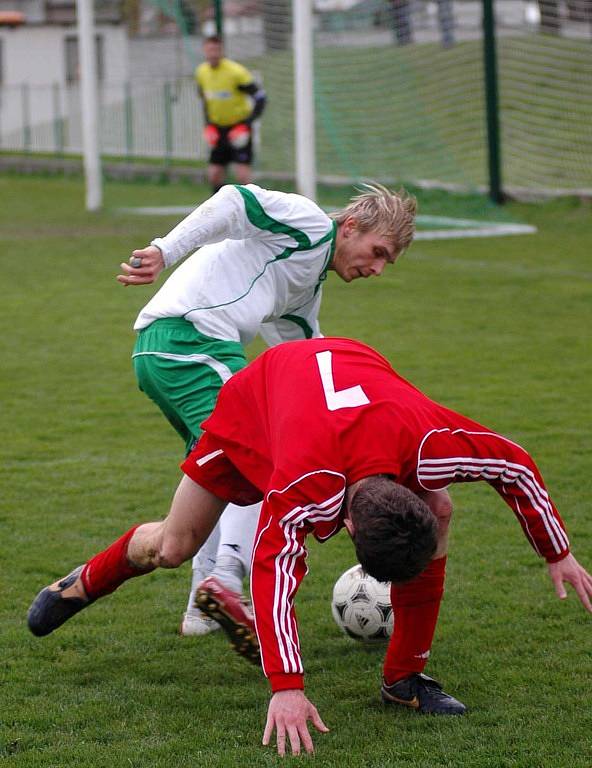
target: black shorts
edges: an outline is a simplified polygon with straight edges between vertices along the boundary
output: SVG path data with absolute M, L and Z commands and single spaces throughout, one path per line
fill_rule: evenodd
M 253 159 L 252 138 L 252 132 L 247 145 L 239 149 L 233 147 L 228 140 L 228 133 L 235 126 L 225 126 L 227 127 L 216 126 L 220 135 L 218 142 L 212 149 L 210 154 L 209 163 L 212 164 L 225 166 L 231 163 L 251 164 Z

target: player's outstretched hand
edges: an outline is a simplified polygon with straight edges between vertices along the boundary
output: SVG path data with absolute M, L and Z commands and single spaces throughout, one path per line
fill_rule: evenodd
M 592 576 L 582 567 L 571 553 L 557 563 L 549 563 L 548 566 L 550 576 L 554 584 L 557 595 L 560 599 L 567 599 L 567 594 L 564 582 L 570 583 L 574 588 L 583 606 L 592 614 Z
M 269 705 L 266 725 L 263 737 L 263 745 L 268 745 L 275 728 L 278 754 L 283 757 L 286 752 L 286 736 L 289 737 L 292 753 L 298 756 L 301 752 L 301 744 L 308 754 L 312 754 L 314 750 L 312 739 L 308 729 L 307 723 L 309 719 L 315 728 L 322 733 L 330 731 L 321 719 L 315 706 L 307 699 L 302 690 L 293 690 L 277 691 L 272 697 Z
M 156 246 L 150 245 L 145 248 L 133 251 L 128 263 L 121 263 L 120 266 L 124 274 L 117 275 L 117 280 L 125 286 L 146 284 L 153 283 L 164 268 L 164 260 L 160 249 Z

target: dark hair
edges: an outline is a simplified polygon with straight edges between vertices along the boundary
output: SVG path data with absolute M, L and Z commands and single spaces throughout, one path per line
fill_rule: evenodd
M 353 539 L 358 559 L 363 568 L 369 575 L 382 582 L 403 582 L 412 579 L 423 571 L 436 551 L 438 526 L 436 518 L 426 503 L 408 489 L 385 476 L 371 476 L 360 484 L 352 499 L 349 512 L 354 528 Z
M 212 43 L 221 44 L 223 43 L 222 38 L 218 35 L 212 35 L 205 37 L 203 40 L 203 44 L 208 43 Z

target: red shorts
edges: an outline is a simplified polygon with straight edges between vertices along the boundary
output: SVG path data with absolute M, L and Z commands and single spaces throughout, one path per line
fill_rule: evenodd
M 263 493 L 245 478 L 230 461 L 214 437 L 207 432 L 204 432 L 192 451 L 181 465 L 182 471 L 198 484 L 221 499 L 242 506 L 247 506 L 263 500 Z

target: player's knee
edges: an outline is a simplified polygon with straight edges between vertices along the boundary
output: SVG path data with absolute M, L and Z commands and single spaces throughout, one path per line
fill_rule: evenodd
M 219 166 L 209 166 L 208 171 L 208 179 L 211 184 L 220 187 L 222 186 L 224 181 L 225 175 L 225 171 L 223 167 Z
M 162 522 L 154 522 L 140 525 L 136 530 L 129 543 L 127 553 L 128 561 L 139 569 L 150 569 L 159 566 L 158 555 L 163 532 L 163 526 Z
M 431 492 L 426 500 L 431 510 L 438 520 L 440 528 L 447 528 L 450 523 L 453 511 L 453 506 L 449 494 L 445 491 Z
M 238 183 L 244 185 L 251 183 L 251 169 L 249 165 L 243 164 L 237 164 L 235 167 L 235 173 Z

